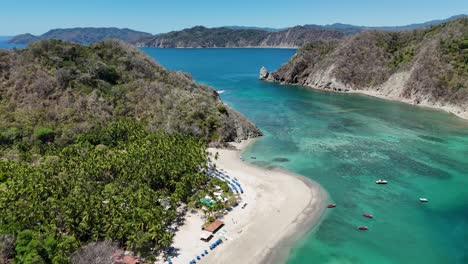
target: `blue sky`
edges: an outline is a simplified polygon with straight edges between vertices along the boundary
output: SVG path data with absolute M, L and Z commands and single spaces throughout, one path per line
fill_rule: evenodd
M 196 25 L 212 26 L 235 25 L 272 27 L 283 27 L 301 24 L 328 24 L 338 22 L 360 25 L 373 26 L 381 26 L 400 25 L 444 18 L 457 14 L 468 14 L 468 0 L 447 0 L 443 1 L 427 0 L 394 0 L 390 1 L 382 0 L 327 0 L 271 0 L 267 1 L 261 0 L 168 0 L 162 1 L 156 0 L 8 0 L 1 0 L 0 9 L 0 35 L 13 35 L 27 32 L 35 34 L 41 34 L 52 28 L 62 28 L 83 26 L 102 27 L 125 27 L 152 33 L 158 33 L 190 27 Z

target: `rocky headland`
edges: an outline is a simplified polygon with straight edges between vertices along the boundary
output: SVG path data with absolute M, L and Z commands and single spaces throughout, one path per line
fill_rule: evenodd
M 260 72 L 260 79 L 286 84 L 300 85 L 328 91 L 341 92 L 354 92 L 413 104 L 438 108 L 468 119 L 468 18 L 464 17 L 456 20 L 432 27 L 407 31 L 392 32 L 384 31 L 368 31 L 340 40 L 324 40 L 312 42 L 299 49 L 289 62 L 273 72 L 269 72 L 263 67 Z

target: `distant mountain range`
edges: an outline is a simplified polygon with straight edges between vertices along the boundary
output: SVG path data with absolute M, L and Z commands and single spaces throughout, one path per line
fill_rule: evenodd
M 220 47 L 299 47 L 312 40 L 329 39 L 339 39 L 345 36 L 344 34 L 336 31 L 308 28 L 301 26 L 292 27 L 285 30 L 276 32 L 254 29 L 233 29 L 225 27 L 215 28 L 208 28 L 201 26 L 191 28 L 180 31 L 175 31 L 146 38 L 141 39 L 134 43 L 138 46 L 145 47 L 172 48 L 197 48 Z
M 16 44 L 28 44 L 35 41 L 45 39 L 57 39 L 69 42 L 84 44 L 90 44 L 102 41 L 106 39 L 116 39 L 128 42 L 133 42 L 145 37 L 153 36 L 152 34 L 133 30 L 124 28 L 125 29 L 113 28 L 91 28 L 86 28 L 53 29 L 42 35 L 36 36 L 28 33 L 16 36 L 9 41 L 9 43 Z
M 250 29 L 261 30 L 271 32 L 276 32 L 281 31 L 286 29 L 288 28 L 277 28 L 265 27 L 243 26 L 225 26 L 225 28 L 234 29 L 238 30 L 241 29 Z
M 428 26 L 435 25 L 454 20 L 468 15 L 460 14 L 444 19 L 434 20 L 422 23 L 416 23 L 407 25 L 399 26 L 380 26 L 372 27 L 352 25 L 352 24 L 337 23 L 326 25 L 307 24 L 303 27 L 312 28 L 327 30 L 333 30 L 338 31 L 347 35 L 355 34 L 365 30 L 386 30 L 393 31 L 404 30 L 408 30 L 420 28 Z M 235 29 L 253 29 L 266 31 L 271 32 L 275 32 L 282 31 L 288 29 L 287 27 L 281 28 L 262 27 L 248 26 L 226 26 L 226 28 Z
M 351 25 L 349 24 L 336 23 L 329 25 L 316 25 L 312 24 L 308 25 L 305 25 L 305 27 L 310 28 L 322 29 L 327 30 L 333 30 L 338 31 L 347 35 L 351 35 L 367 30 L 379 30 L 394 31 L 409 30 L 431 26 L 436 25 L 455 20 L 459 18 L 466 17 L 467 15 L 462 14 L 460 15 L 453 16 L 446 19 L 427 21 L 429 22 L 411 24 L 407 25 L 399 26 L 393 26 L 371 27 Z
M 82 44 L 90 44 L 107 39 L 117 39 L 143 47 L 153 47 L 166 48 L 181 47 L 185 48 L 200 47 L 299 47 L 308 42 L 325 39 L 341 39 L 348 35 L 352 35 L 367 30 L 379 30 L 396 31 L 413 29 L 436 25 L 462 17 L 466 17 L 466 15 L 458 15 L 442 20 L 435 20 L 423 23 L 389 27 L 368 27 L 337 23 L 329 25 L 315 25 L 311 24 L 286 28 L 251 27 L 241 26 L 230 26 L 214 28 L 210 28 L 199 26 L 178 31 L 154 35 L 149 33 L 137 31 L 129 29 L 109 28 L 83 28 L 53 29 L 42 35 L 38 36 L 30 34 L 21 34 L 9 40 L 9 43 L 16 44 L 28 44 L 35 41 L 43 39 L 57 39 Z

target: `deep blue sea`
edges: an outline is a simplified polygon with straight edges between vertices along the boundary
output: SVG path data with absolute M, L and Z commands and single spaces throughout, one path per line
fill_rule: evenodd
M 288 260 L 288 264 L 333 263 L 412 263 L 417 264 L 468 263 L 468 122 L 447 113 L 359 95 L 328 93 L 301 87 L 285 86 L 258 81 L 258 73 L 261 65 L 271 69 L 277 68 L 294 54 L 295 50 L 283 49 L 142 49 L 168 69 L 189 72 L 197 82 L 207 84 L 222 92 L 221 96 L 225 102 L 251 119 L 264 131 L 265 135 L 247 150 L 245 157 L 256 156 L 251 162 L 261 166 L 282 166 L 289 170 L 306 176 L 321 184 L 339 206 L 328 210 L 322 223 L 295 245 Z M 374 181 L 380 178 L 388 180 L 389 185 L 377 185 Z M 369 230 L 364 232 L 356 230 L 359 225 L 369 225 Z M 278 162 L 273 159 L 280 157 L 287 158 L 290 162 Z M 363 218 L 362 213 L 374 214 L 374 219 Z M 420 197 L 429 198 L 428 204 L 419 202 Z
M 5 36 L 0 36 L 0 49 L 6 49 L 19 48 L 23 48 L 27 45 L 19 44 L 9 44 L 8 41 L 13 37 Z

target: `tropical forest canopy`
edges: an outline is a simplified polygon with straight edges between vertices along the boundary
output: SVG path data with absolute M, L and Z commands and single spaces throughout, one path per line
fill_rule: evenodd
M 75 143 L 65 147 L 50 147 L 45 145 L 39 165 L 23 162 L 3 160 L 0 163 L 0 234 L 16 237 L 15 252 L 16 263 L 68 263 L 70 255 L 82 245 L 99 240 L 111 240 L 142 253 L 159 250 L 170 245 L 172 236 L 168 229 L 177 217 L 176 209 L 181 202 L 187 202 L 197 188 L 206 184 L 209 180 L 202 170 L 207 163 L 206 144 L 201 140 L 191 136 L 147 133 L 140 122 L 126 120 L 111 123 L 78 136 Z

